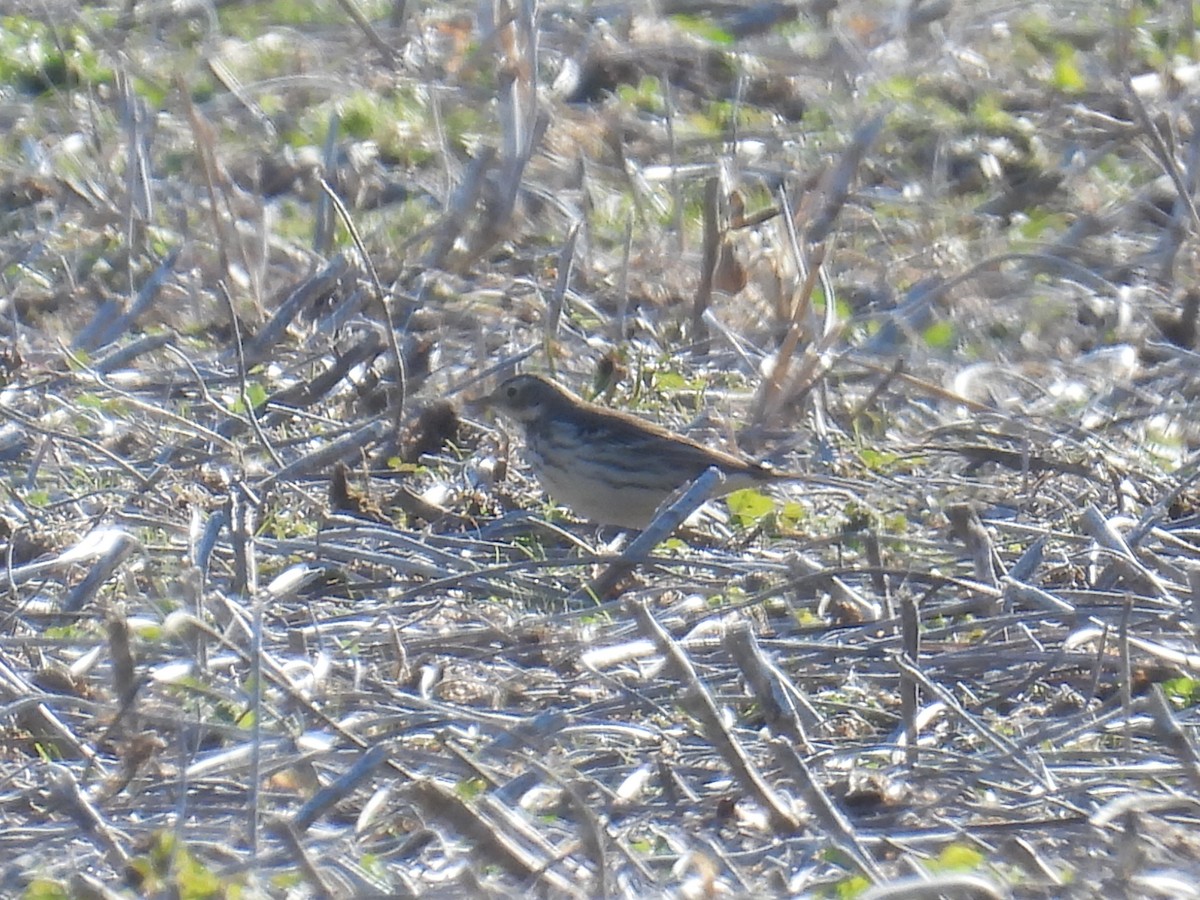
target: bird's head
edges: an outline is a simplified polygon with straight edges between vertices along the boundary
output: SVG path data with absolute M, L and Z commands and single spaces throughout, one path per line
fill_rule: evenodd
M 490 395 L 485 399 L 485 405 L 523 424 L 535 422 L 563 403 L 571 403 L 572 395 L 563 388 L 540 375 L 522 374 L 508 378 Z

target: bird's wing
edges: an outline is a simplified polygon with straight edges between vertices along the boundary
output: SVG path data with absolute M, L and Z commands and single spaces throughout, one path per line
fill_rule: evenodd
M 630 455 L 652 454 L 678 468 L 683 477 L 694 478 L 711 465 L 717 465 L 729 472 L 742 472 L 753 474 L 762 468 L 726 452 L 708 447 L 656 425 L 622 413 L 611 413 L 603 418 L 599 416 L 589 419 L 586 429 L 587 435 L 599 441 L 602 435 L 607 434 L 609 440 L 614 440 Z M 764 475 L 770 470 L 762 469 Z

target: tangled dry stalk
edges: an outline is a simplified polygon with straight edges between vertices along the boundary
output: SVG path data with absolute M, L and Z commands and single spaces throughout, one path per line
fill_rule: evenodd
M 488 0 L 478 3 L 308 5 L 301 21 L 286 4 L 17 6 L 7 21 L 0 248 L 5 320 L 0 452 L 6 462 L 0 648 L 0 889 L 5 896 L 462 896 L 1197 896 L 1200 769 L 1196 740 L 1200 531 L 1197 527 L 1196 181 L 1200 158 L 1190 21 L 1157 6 L 1096 26 L 1092 7 L 921 3 L 887 19 L 873 5 L 772 3 L 550 4 Z M 550 511 L 505 440 L 469 403 L 518 364 L 544 371 L 678 428 L 856 485 L 855 495 L 794 486 L 634 542 Z

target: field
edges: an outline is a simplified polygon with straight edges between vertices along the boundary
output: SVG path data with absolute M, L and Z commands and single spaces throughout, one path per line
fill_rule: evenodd
M 0 6 L 0 583 L 0 897 L 120 897 L 1200 897 L 1200 515 L 1198 511 L 1200 68 L 1193 8 L 1176 4 L 765 2 L 415 2 L 371 0 L 115 4 L 12 0 Z M 703 497 L 685 496 L 641 537 L 585 521 L 545 496 L 522 454 L 520 434 L 478 401 L 513 371 L 546 373 L 594 400 L 803 477 L 715 501 L 675 528 Z

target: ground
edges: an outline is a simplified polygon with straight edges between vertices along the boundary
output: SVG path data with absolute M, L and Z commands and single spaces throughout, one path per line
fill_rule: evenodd
M 1197 419 L 1197 52 L 1192 9 L 1175 5 L 769 3 L 270 2 L 114 5 L 15 1 L 0 20 L 0 452 L 6 464 L 0 524 L 0 895 L 23 897 L 445 896 L 1182 897 L 1199 895 Z M 515 370 L 548 373 L 587 397 L 799 476 L 721 501 L 643 545 L 552 505 L 523 460 L 519 435 L 477 401 Z

